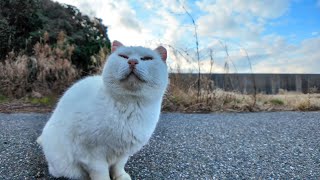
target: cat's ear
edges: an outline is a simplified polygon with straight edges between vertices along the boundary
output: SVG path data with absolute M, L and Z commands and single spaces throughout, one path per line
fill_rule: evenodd
M 162 46 L 160 46 L 156 48 L 155 51 L 159 53 L 161 57 L 161 59 L 165 62 L 166 62 L 167 56 L 167 50 Z
M 124 45 L 120 42 L 116 40 L 115 39 L 112 43 L 112 49 L 111 47 L 112 53 L 115 51 L 116 51 L 116 49 Z

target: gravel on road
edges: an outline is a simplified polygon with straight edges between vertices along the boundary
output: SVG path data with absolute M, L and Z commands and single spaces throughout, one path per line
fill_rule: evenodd
M 203 114 L 190 114 L 168 113 L 162 115 L 156 130 L 148 144 L 128 161 L 126 169 L 133 179 L 292 179 L 320 179 L 320 112 L 268 112 L 263 113 L 225 113 Z M 39 114 L 29 113 L 27 114 L 0 114 L 0 180 L 31 179 L 55 179 L 48 175 L 47 166 L 41 148 L 34 142 L 51 114 Z

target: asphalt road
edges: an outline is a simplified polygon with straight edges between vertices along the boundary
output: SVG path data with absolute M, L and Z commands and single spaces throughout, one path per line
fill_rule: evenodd
M 130 159 L 126 167 L 128 173 L 135 179 L 274 179 L 320 179 L 320 112 L 275 112 L 273 113 L 241 113 L 193 114 L 163 114 L 155 132 L 148 145 Z M 0 180 L 31 179 L 55 179 L 48 175 L 47 167 L 42 152 L 35 142 L 50 114 L 0 114 Z

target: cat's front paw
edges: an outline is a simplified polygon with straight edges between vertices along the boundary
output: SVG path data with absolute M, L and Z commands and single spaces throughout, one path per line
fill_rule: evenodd
M 113 180 L 131 180 L 131 178 L 129 174 L 125 172 L 126 173 L 124 173 L 119 176 L 114 178 Z

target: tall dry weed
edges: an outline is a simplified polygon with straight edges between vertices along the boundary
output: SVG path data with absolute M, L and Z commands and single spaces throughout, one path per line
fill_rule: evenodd
M 21 95 L 29 88 L 28 85 L 27 78 L 28 80 L 28 71 L 26 67 L 28 66 L 27 59 L 29 58 L 26 56 L 21 56 L 15 57 L 14 53 L 12 51 L 10 54 L 3 63 L 0 63 L 0 93 L 3 95 L 8 96 Z
M 273 95 L 261 94 L 257 94 L 255 99 L 252 94 L 245 94 L 238 92 L 229 92 L 215 87 L 214 82 L 208 77 L 202 76 L 201 82 L 202 82 L 200 99 L 198 96 L 197 83 L 197 77 L 193 75 L 175 74 L 171 74 L 170 79 L 170 85 L 164 98 L 163 109 L 166 111 L 195 112 L 205 112 L 228 111 L 236 112 L 257 111 L 303 111 L 320 110 L 320 94 L 304 94 L 296 92 L 291 92 L 280 90 L 279 94 Z
M 251 107 L 253 99 L 250 96 L 241 94 L 236 92 L 227 92 L 215 87 L 213 80 L 209 79 L 208 77 L 202 76 L 201 83 L 202 81 L 200 92 L 201 96 L 199 97 L 197 86 L 197 77 L 192 75 L 188 76 L 181 76 L 181 74 L 172 74 L 170 80 L 170 85 L 164 99 L 163 108 L 166 111 L 198 112 L 228 111 L 251 111 L 255 110 Z
M 33 83 L 36 87 L 33 87 L 34 90 L 37 86 L 38 91 L 42 92 L 46 94 L 54 92 L 59 93 L 62 91 L 78 78 L 79 74 L 77 70 L 71 63 L 71 56 L 74 49 L 74 46 L 67 44 L 64 50 L 59 47 L 59 46 L 52 48 L 47 44 L 37 43 L 34 47 L 35 57 L 31 57 L 32 66 L 31 71 L 35 72 L 36 76 Z
M 34 56 L 18 55 L 12 52 L 7 57 L 0 65 L 0 93 L 6 96 L 18 98 L 32 93 L 33 92 L 37 92 L 44 95 L 55 93 L 59 94 L 80 76 L 77 70 L 71 63 L 71 56 L 74 49 L 74 46 L 67 44 L 62 48 L 61 44 L 56 47 L 51 47 L 48 43 L 43 42 L 34 44 Z M 61 37 L 59 40 L 62 41 Z

